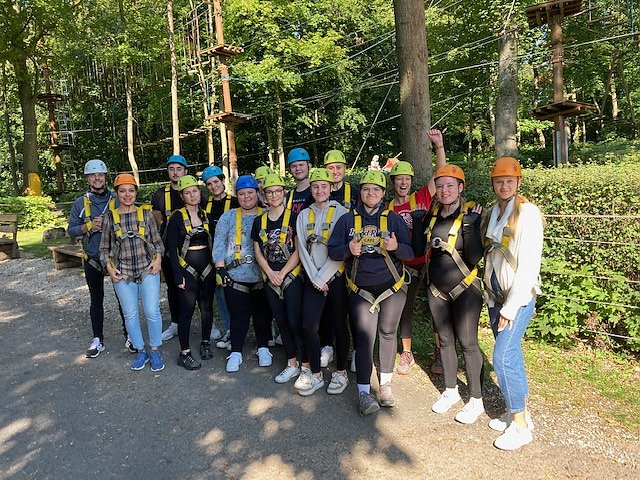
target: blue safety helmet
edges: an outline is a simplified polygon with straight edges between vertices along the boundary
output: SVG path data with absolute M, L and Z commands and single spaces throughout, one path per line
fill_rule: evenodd
M 260 190 L 258 184 L 255 178 L 251 175 L 243 175 L 237 178 L 235 188 L 236 192 L 242 189 L 251 188 L 256 190 Z
M 208 166 L 203 170 L 202 175 L 202 179 L 205 184 L 207 180 L 213 177 L 215 177 L 222 176 L 221 180 L 224 179 L 224 174 L 221 168 L 217 166 Z
M 176 163 L 181 165 L 185 167 L 186 169 L 188 166 L 188 164 L 186 160 L 182 155 L 176 154 L 171 156 L 167 159 L 166 165 L 168 166 L 173 163 Z
M 310 162 L 311 160 L 308 152 L 303 148 L 298 147 L 290 151 L 287 156 L 287 165 L 299 161 L 306 161 Z

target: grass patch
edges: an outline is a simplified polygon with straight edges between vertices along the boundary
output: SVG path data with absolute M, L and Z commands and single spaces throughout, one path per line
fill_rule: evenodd
M 55 239 L 44 241 L 42 240 L 44 231 L 48 228 L 38 228 L 40 229 L 19 230 L 17 239 L 21 251 L 27 252 L 42 258 L 51 258 L 51 253 L 48 249 L 49 246 L 53 246 L 65 244 L 69 244 L 70 242 L 69 238 Z

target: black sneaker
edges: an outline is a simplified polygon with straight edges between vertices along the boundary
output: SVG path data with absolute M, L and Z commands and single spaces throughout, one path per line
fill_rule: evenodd
M 201 368 L 201 363 L 194 358 L 190 352 L 185 354 L 180 352 L 177 362 L 178 365 L 188 370 L 196 370 Z
M 213 353 L 211 347 L 211 343 L 209 342 L 202 342 L 200 346 L 200 355 L 202 360 L 208 360 L 213 358 Z

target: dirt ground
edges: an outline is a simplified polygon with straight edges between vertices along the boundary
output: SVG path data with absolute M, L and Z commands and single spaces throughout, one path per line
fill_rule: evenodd
M 255 344 L 249 338 L 240 372 L 228 375 L 224 370 L 226 352 L 220 351 L 198 371 L 188 372 L 175 365 L 179 347 L 175 338 L 162 347 L 167 369 L 155 375 L 148 369 L 135 373 L 128 368 L 132 357 L 124 348 L 111 287 L 107 286 L 105 338 L 106 350 L 96 359 L 86 359 L 84 353 L 91 340 L 87 289 L 80 269 L 54 271 L 49 260 L 27 258 L 0 262 L 0 343 L 2 407 L 0 411 L 0 479 L 134 478 L 245 479 L 299 478 L 308 479 L 402 478 L 413 479 L 438 478 L 508 479 L 579 478 L 640 479 L 640 440 L 610 426 L 598 417 L 580 417 L 569 404 L 560 415 L 545 406 L 545 399 L 533 392 L 530 403 L 536 426 L 534 443 L 516 452 L 500 452 L 491 445 L 497 434 L 487 427 L 488 420 L 503 410 L 496 385 L 487 385 L 486 412 L 473 427 L 455 423 L 454 412 L 438 416 L 429 409 L 442 387 L 441 380 L 416 367 L 409 376 L 393 378 L 397 406 L 362 419 L 357 413 L 355 377 L 343 395 L 331 396 L 321 391 L 306 399 L 296 394 L 291 384 L 279 385 L 272 380 L 285 364 L 282 348 L 273 348 L 274 366 L 260 369 L 254 354 Z M 192 329 L 192 346 L 198 347 L 199 324 Z M 334 365 L 330 365 L 324 379 L 328 379 Z

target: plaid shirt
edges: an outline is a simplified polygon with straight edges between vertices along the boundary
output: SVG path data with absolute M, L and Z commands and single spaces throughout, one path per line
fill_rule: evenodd
M 146 242 L 137 236 L 127 238 L 127 232 L 138 232 L 137 212 L 125 213 L 120 213 L 120 220 L 123 236 L 120 240 L 120 249 L 118 257 L 114 259 L 115 266 L 124 276 L 138 278 L 150 265 L 155 254 L 162 256 L 164 252 L 164 246 L 151 211 L 144 210 L 144 219 L 146 224 L 145 233 Z M 111 212 L 103 218 L 102 235 L 100 245 L 100 260 L 105 269 L 111 258 L 112 252 L 116 248 L 117 240 L 113 226 L 113 217 Z

